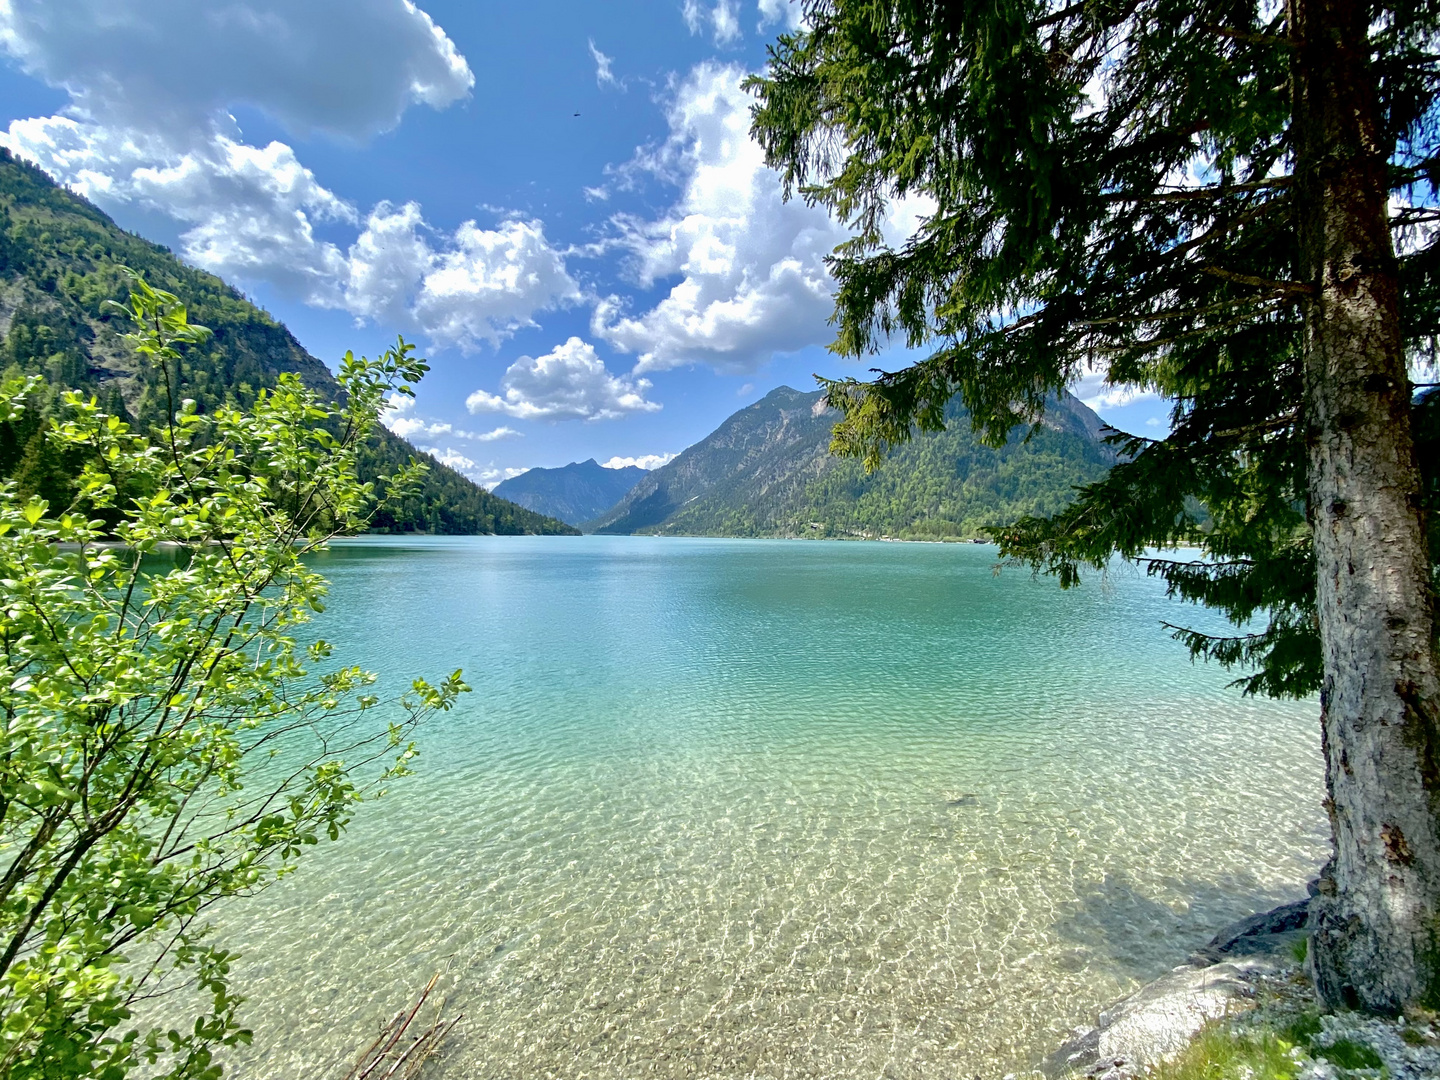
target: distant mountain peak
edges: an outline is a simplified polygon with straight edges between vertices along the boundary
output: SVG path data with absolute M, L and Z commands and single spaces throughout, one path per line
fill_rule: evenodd
M 582 462 L 574 462 L 558 468 L 533 468 L 496 486 L 493 493 L 529 509 L 575 525 L 600 515 L 618 502 L 647 473 L 635 465 L 607 469 L 592 457 Z
M 838 417 L 821 390 L 804 393 L 783 385 L 730 416 L 711 433 L 667 464 L 644 476 L 614 507 L 581 526 L 591 532 L 769 536 L 908 536 L 941 538 L 975 536 L 983 526 L 1002 525 L 1028 513 L 1053 513 L 1070 501 L 1075 486 L 1097 480 L 1114 460 L 1098 416 L 1069 394 L 1056 395 L 1032 438 L 1023 439 L 1028 427 L 1021 425 L 1008 445 L 997 450 L 981 445 L 957 401 L 947 411 L 947 431 L 925 434 L 897 448 L 874 474 L 867 474 L 859 461 L 829 455 L 832 428 Z
M 768 402 L 784 401 L 793 402 L 802 399 L 808 399 L 820 393 L 820 391 L 804 392 L 783 384 L 768 393 L 751 407 L 762 405 Z

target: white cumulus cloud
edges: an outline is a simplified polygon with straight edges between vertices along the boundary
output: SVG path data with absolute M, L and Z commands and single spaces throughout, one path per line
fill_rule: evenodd
M 193 263 L 240 282 L 266 282 L 310 304 L 346 310 L 363 319 L 381 319 L 428 336 L 436 346 L 493 343 L 531 321 L 536 311 L 578 299 L 579 291 L 537 221 L 507 221 L 488 229 L 468 220 L 450 234 L 426 226 L 418 205 L 380 203 L 367 215 L 322 185 L 285 142 L 249 146 L 229 111 L 240 105 L 255 107 L 302 136 L 318 131 L 359 140 L 393 128 L 412 103 L 442 108 L 468 95 L 475 81 L 467 63 L 441 28 L 410 0 L 231 0 L 201 4 L 182 0 L 0 0 L 0 44 L 26 71 L 71 94 L 66 115 L 15 120 L 0 142 L 102 205 L 130 203 L 167 214 L 183 225 L 182 252 Z M 360 233 L 347 249 L 316 234 L 317 224 L 350 224 Z
M 479 467 L 475 461 L 452 448 L 422 447 L 422 451 L 429 454 L 442 464 L 466 475 L 479 472 Z
M 363 231 L 350 249 L 344 307 L 360 316 L 419 327 L 438 344 L 473 348 L 479 341 L 495 342 L 522 326 L 533 325 L 534 312 L 580 299 L 579 289 L 566 271 L 562 257 L 548 244 L 539 221 L 510 220 L 484 230 L 471 220 L 435 245 L 418 206 L 414 202 L 398 207 L 382 202 L 367 217 Z
M 380 415 L 380 422 L 393 433 L 403 438 L 408 438 L 416 433 L 428 432 L 429 424 L 415 415 L 415 402 L 413 398 L 398 394 L 392 394 L 386 400 L 385 406 Z
M 477 433 L 455 428 L 449 423 L 430 421 L 416 415 L 414 398 L 392 393 L 379 419 L 394 434 L 412 441 L 422 452 L 429 454 L 442 464 L 455 470 L 476 483 L 489 488 L 526 470 L 511 468 L 497 468 L 493 462 L 483 465 L 453 446 L 436 445 L 433 441 L 445 437 L 485 442 L 520 436 L 520 432 L 508 427 L 499 427 L 487 432 Z
M 525 468 L 507 467 L 497 467 L 493 463 L 481 464 L 452 447 L 424 446 L 422 450 L 436 459 L 439 463 L 452 469 L 479 485 L 491 490 L 499 483 L 527 471 Z
M 423 436 L 435 437 L 446 435 L 462 439 L 480 442 L 491 442 L 514 437 L 522 437 L 520 432 L 507 426 L 498 427 L 488 431 L 476 432 L 456 428 L 448 422 L 432 421 L 416 415 L 414 398 L 399 394 L 391 394 L 380 416 L 381 423 L 397 436 L 408 439 Z
M 533 321 L 535 312 L 579 300 L 580 292 L 538 221 L 508 220 L 488 229 L 468 220 L 448 235 L 427 225 L 418 204 L 379 204 L 362 220 L 353 206 L 321 185 L 287 145 L 276 141 L 257 149 L 217 130 L 185 149 L 134 131 L 119 131 L 62 117 L 15 121 L 1 141 L 99 203 L 137 203 L 192 226 L 181 235 L 184 255 L 196 264 L 230 279 L 268 282 L 312 305 L 346 310 L 363 319 L 382 320 L 427 335 L 434 345 L 470 349 L 482 342 L 493 343 Z M 350 223 L 361 230 L 347 250 L 316 235 L 315 224 L 327 221 Z
M 629 457 L 615 456 L 600 464 L 602 468 L 617 469 L 631 467 L 637 467 L 648 471 L 661 467 L 679 455 L 675 453 L 664 453 Z
M 336 303 L 341 299 L 346 268 L 345 255 L 334 245 L 316 237 L 315 222 L 357 220 L 355 208 L 320 184 L 289 147 L 277 141 L 260 148 L 243 143 L 232 121 L 218 119 L 199 132 L 163 133 L 113 127 L 65 116 L 15 120 L 0 140 L 16 153 L 34 161 L 79 192 L 102 204 L 132 203 L 160 211 L 191 227 L 181 235 L 186 256 L 196 263 L 223 275 L 270 281 L 312 303 Z
M 70 93 L 76 113 L 106 125 L 150 131 L 204 130 L 215 113 L 242 103 L 260 110 L 302 136 L 317 130 L 358 140 L 393 128 L 409 106 L 418 102 L 440 109 L 468 95 L 475 81 L 468 64 L 442 29 L 410 0 L 221 0 L 8 0 L 0 6 L 0 43 L 28 73 Z
M 751 99 L 741 90 L 742 68 L 708 63 L 698 66 L 683 83 L 669 111 L 670 141 L 645 165 L 684 177 L 681 198 L 668 214 L 656 221 L 620 220 L 625 239 L 635 254 L 642 285 L 676 274 L 681 279 L 652 310 L 632 316 L 614 296 L 596 306 L 593 332 L 621 350 L 638 354 L 637 371 L 661 370 L 700 362 L 726 372 L 753 372 L 778 351 L 790 351 L 827 339 L 833 284 L 823 260 L 847 235 L 824 211 L 781 200 L 778 176 L 764 165 L 762 149 L 749 137 Z
M 507 467 L 496 467 L 493 462 L 482 465 L 463 453 L 451 447 L 421 446 L 421 450 L 435 458 L 441 464 L 453 469 L 474 482 L 490 490 L 499 483 L 527 471 L 523 468 Z
M 459 437 L 480 442 L 490 442 L 513 437 L 522 437 L 520 432 L 507 426 L 501 426 L 482 433 L 469 432 L 459 428 L 454 433 Z
M 697 35 L 709 30 L 717 44 L 728 44 L 738 39 L 741 35 L 738 13 L 738 0 L 718 0 L 711 6 L 707 7 L 699 0 L 684 0 L 682 15 L 691 34 Z
M 1158 395 L 1150 390 L 1129 386 L 1114 386 L 1107 382 L 1103 371 L 1087 371 L 1067 388 L 1089 408 L 1098 412 L 1145 400 L 1158 400 Z
M 757 6 L 761 17 L 760 25 L 762 29 L 772 23 L 781 22 L 787 30 L 796 30 L 803 24 L 803 10 L 799 0 L 758 0 Z
M 630 379 L 609 374 L 593 346 L 575 336 L 542 357 L 520 357 L 500 378 L 499 395 L 476 389 L 465 402 L 471 413 L 496 412 L 524 420 L 591 420 L 616 419 L 632 413 L 657 411 L 661 405 L 644 398 L 651 385 L 647 379 Z
M 621 350 L 637 355 L 636 373 L 703 363 L 725 373 L 753 373 L 775 354 L 830 341 L 834 283 L 823 260 L 850 234 L 820 209 L 808 207 L 800 200 L 782 201 L 779 177 L 765 165 L 762 151 L 749 135 L 751 98 L 739 88 L 745 72 L 737 66 L 706 63 L 697 66 L 681 85 L 669 110 L 670 139 L 655 153 L 641 154 L 630 167 L 680 181 L 681 195 L 670 211 L 656 220 L 616 217 L 621 240 L 634 254 L 636 275 L 643 286 L 678 277 L 666 296 L 646 312 L 632 313 L 616 295 L 600 300 L 592 316 L 592 333 Z M 901 242 L 917 227 L 927 208 L 916 200 L 894 206 L 886 238 Z

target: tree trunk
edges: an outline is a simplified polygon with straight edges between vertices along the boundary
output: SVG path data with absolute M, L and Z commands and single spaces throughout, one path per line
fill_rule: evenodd
M 1289 0 L 1293 55 L 1296 208 L 1303 281 L 1313 289 L 1306 306 L 1304 346 L 1304 419 L 1308 458 L 1309 509 L 1317 566 L 1317 602 L 1323 651 L 1322 728 L 1334 853 L 1312 907 L 1312 963 L 1318 991 L 1326 1005 L 1393 1013 L 1409 1005 L 1440 1006 L 1440 684 L 1437 680 L 1434 607 L 1420 505 L 1420 480 L 1410 426 L 1410 390 L 1399 325 L 1397 266 L 1387 222 L 1389 146 L 1381 133 L 1375 77 L 1369 65 L 1369 6 L 1357 0 Z

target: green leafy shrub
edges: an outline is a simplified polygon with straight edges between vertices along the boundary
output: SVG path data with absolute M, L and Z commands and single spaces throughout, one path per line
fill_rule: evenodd
M 41 437 L 60 459 L 77 463 L 72 496 L 64 506 L 0 483 L 0 771 L 0 1077 L 120 1080 L 146 1064 L 149 1076 L 209 1080 L 220 1075 L 215 1049 L 249 1040 L 228 981 L 233 954 L 206 935 L 203 916 L 215 902 L 253 893 L 291 871 L 304 849 L 341 835 L 359 802 L 409 770 L 414 725 L 467 690 L 458 671 L 434 686 L 421 680 L 381 718 L 373 674 L 337 663 L 323 639 L 302 647 L 296 637 L 323 607 L 327 584 L 304 560 L 333 534 L 363 528 L 369 508 L 412 490 L 424 467 L 412 462 L 370 484 L 356 478 L 356 454 L 389 394 L 407 395 L 426 367 L 403 341 L 376 361 L 346 356 L 340 372 L 343 406 L 322 400 L 294 374 L 283 374 L 243 411 L 220 404 L 205 413 L 175 393 L 184 350 L 207 339 L 176 298 L 136 279 L 125 312 L 139 329 L 127 340 L 151 372 L 165 410 L 152 436 L 142 435 L 91 397 L 69 391 Z M 194 1021 L 169 1031 L 135 1022 L 137 1000 L 187 987 L 196 995 Z M 11 378 L 0 389 L 0 423 L 18 420 L 40 378 Z
M 1292 1043 L 1309 1047 L 1316 1035 L 1320 1034 L 1323 1029 L 1318 1011 L 1311 1009 L 1303 1012 L 1287 1024 L 1282 1031 L 1283 1037 Z

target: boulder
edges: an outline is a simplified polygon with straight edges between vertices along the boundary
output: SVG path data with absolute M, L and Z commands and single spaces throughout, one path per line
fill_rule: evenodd
M 1228 956 L 1262 953 L 1269 954 L 1290 947 L 1307 925 L 1310 899 L 1308 898 L 1245 918 L 1224 928 L 1205 946 L 1192 955 L 1191 963 L 1215 963 Z
M 1236 1000 L 1252 997 L 1259 976 L 1275 974 L 1291 964 L 1288 948 L 1302 935 L 1308 915 L 1308 899 L 1254 915 L 1225 927 L 1184 965 L 1150 983 L 1100 1013 L 1095 1027 L 1077 1029 L 1073 1037 L 1041 1062 L 1040 1071 L 1052 1079 L 1080 1073 L 1095 1080 L 1125 1080 L 1183 1049 L 1206 1022 L 1224 1015 Z
M 1135 1075 L 1184 1048 L 1206 1022 L 1224 1015 L 1236 1000 L 1253 996 L 1255 977 L 1279 970 L 1277 962 L 1265 957 L 1248 957 L 1201 967 L 1184 964 L 1101 1012 L 1096 1027 L 1079 1032 L 1042 1062 L 1041 1071 L 1048 1077 L 1061 1077 L 1073 1073 L 1109 1080 Z

